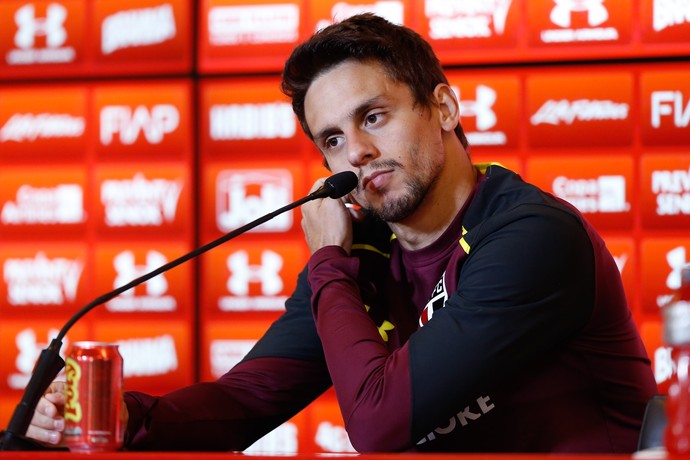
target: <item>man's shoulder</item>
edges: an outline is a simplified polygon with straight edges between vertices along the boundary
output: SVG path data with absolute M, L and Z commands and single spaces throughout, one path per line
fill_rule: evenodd
M 529 229 L 534 232 L 541 231 L 561 234 L 574 232 L 579 233 L 588 226 L 578 210 L 563 200 L 522 179 L 519 175 L 499 165 L 490 165 L 484 173 L 484 177 L 475 194 L 463 219 L 464 239 L 476 243 L 488 235 L 500 230 L 505 231 L 512 229 L 519 232 Z
M 477 191 L 468 210 L 465 220 L 465 227 L 502 215 L 510 214 L 517 218 L 526 213 L 533 214 L 548 213 L 566 213 L 576 217 L 579 221 L 580 215 L 576 209 L 562 200 L 526 181 L 518 174 L 498 164 L 489 164 L 483 171 L 485 176 Z

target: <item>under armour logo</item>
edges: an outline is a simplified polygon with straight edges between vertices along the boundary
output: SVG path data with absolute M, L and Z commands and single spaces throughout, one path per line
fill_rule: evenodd
M 554 0 L 555 6 L 551 12 L 550 18 L 553 23 L 561 27 L 570 27 L 571 23 L 571 12 L 587 12 L 588 24 L 592 27 L 598 26 L 607 20 L 609 15 L 607 9 L 603 4 L 603 0 Z
M 25 329 L 15 336 L 15 343 L 19 351 L 15 361 L 16 368 L 23 374 L 30 374 L 34 365 L 40 349 L 36 336 L 33 330 L 29 329 Z
M 464 117 L 469 116 L 476 116 L 476 128 L 481 131 L 487 130 L 495 126 L 498 118 L 492 108 L 497 99 L 497 95 L 496 91 L 489 87 L 484 85 L 478 85 L 476 89 L 476 100 L 471 100 L 461 99 L 459 103 L 460 107 L 460 115 Z M 457 93 L 460 94 L 458 89 Z
M 392 323 L 386 320 L 385 319 L 379 327 L 378 325 L 378 330 L 380 335 L 385 342 L 389 342 L 389 338 L 388 331 L 392 331 L 396 328 L 395 327 Z
M 686 247 L 680 246 L 668 252 L 666 256 L 666 260 L 671 268 L 671 271 L 668 276 L 666 282 L 667 287 L 672 290 L 678 290 L 681 286 L 681 273 L 683 268 L 688 262 L 686 256 Z
M 64 23 L 67 16 L 67 10 L 64 6 L 54 3 L 50 3 L 47 8 L 46 18 L 37 18 L 35 15 L 35 9 L 33 4 L 29 4 L 22 7 L 17 10 L 14 17 L 18 29 L 15 35 L 15 43 L 17 47 L 24 49 L 33 47 L 35 42 L 35 38 L 39 36 L 46 36 L 46 43 L 49 48 L 57 48 L 64 44 L 67 38 L 67 33 L 64 27 Z
M 168 262 L 167 258 L 162 254 L 156 251 L 148 251 L 145 265 L 137 265 L 135 262 L 135 257 L 132 251 L 125 251 L 114 257 L 114 267 L 117 273 L 114 283 L 115 288 L 121 286 L 158 268 Z M 145 283 L 147 294 L 153 296 L 161 296 L 168 290 L 168 282 L 162 274 L 152 278 Z M 134 296 L 134 291 L 130 289 L 121 295 Z
M 16 358 L 15 363 L 17 370 L 23 374 L 30 375 L 35 365 L 41 350 L 47 346 L 47 343 L 43 343 L 39 342 L 33 329 L 24 329 L 15 336 L 15 343 L 19 352 Z M 48 337 L 52 337 L 58 333 L 58 331 L 51 328 L 48 332 Z
M 283 261 L 280 255 L 272 251 L 267 250 L 262 252 L 260 265 L 250 265 L 247 251 L 238 251 L 231 255 L 227 259 L 227 266 L 231 274 L 227 282 L 228 291 L 234 295 L 245 296 L 249 294 L 249 283 L 254 282 L 260 282 L 262 294 L 268 296 L 277 295 L 284 289 L 283 281 L 280 276 L 280 272 L 283 266 Z

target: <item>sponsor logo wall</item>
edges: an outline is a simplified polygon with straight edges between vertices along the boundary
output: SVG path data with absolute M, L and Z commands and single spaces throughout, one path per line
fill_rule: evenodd
M 328 174 L 279 90 L 281 66 L 294 45 L 333 20 L 370 10 L 416 29 L 433 44 L 460 101 L 461 117 L 476 162 L 497 161 L 579 208 L 602 233 L 620 269 L 633 313 L 640 327 L 662 391 L 673 370 L 661 339 L 660 309 L 678 286 L 680 267 L 690 259 L 690 2 L 674 0 L 491 0 L 283 1 L 201 0 L 9 0 L 0 3 L 0 203 L 0 424 L 5 427 L 39 353 L 75 311 L 95 298 L 150 271 L 199 246 L 305 195 L 316 178 Z M 281 311 L 308 256 L 297 209 L 277 217 L 250 232 L 117 297 L 85 316 L 68 334 L 63 353 L 76 339 L 118 342 L 125 361 L 126 387 L 160 394 L 195 381 L 217 379 L 246 353 Z M 294 452 L 352 451 L 331 391 L 254 446 L 257 451 Z

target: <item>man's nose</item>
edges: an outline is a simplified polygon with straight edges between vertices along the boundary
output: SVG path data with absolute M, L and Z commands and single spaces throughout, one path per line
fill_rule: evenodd
M 359 132 L 358 134 L 350 135 L 347 140 L 348 146 L 348 161 L 354 166 L 360 166 L 369 162 L 378 156 L 378 152 L 369 136 Z

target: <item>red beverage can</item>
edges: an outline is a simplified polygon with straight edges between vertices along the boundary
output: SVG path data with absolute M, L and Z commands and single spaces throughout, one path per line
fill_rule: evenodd
M 124 432 L 122 417 L 123 361 L 116 344 L 81 341 L 73 344 L 67 358 L 65 367 L 67 388 L 65 411 L 65 428 L 64 432 L 65 442 L 70 451 L 89 453 L 115 451 L 122 447 Z

